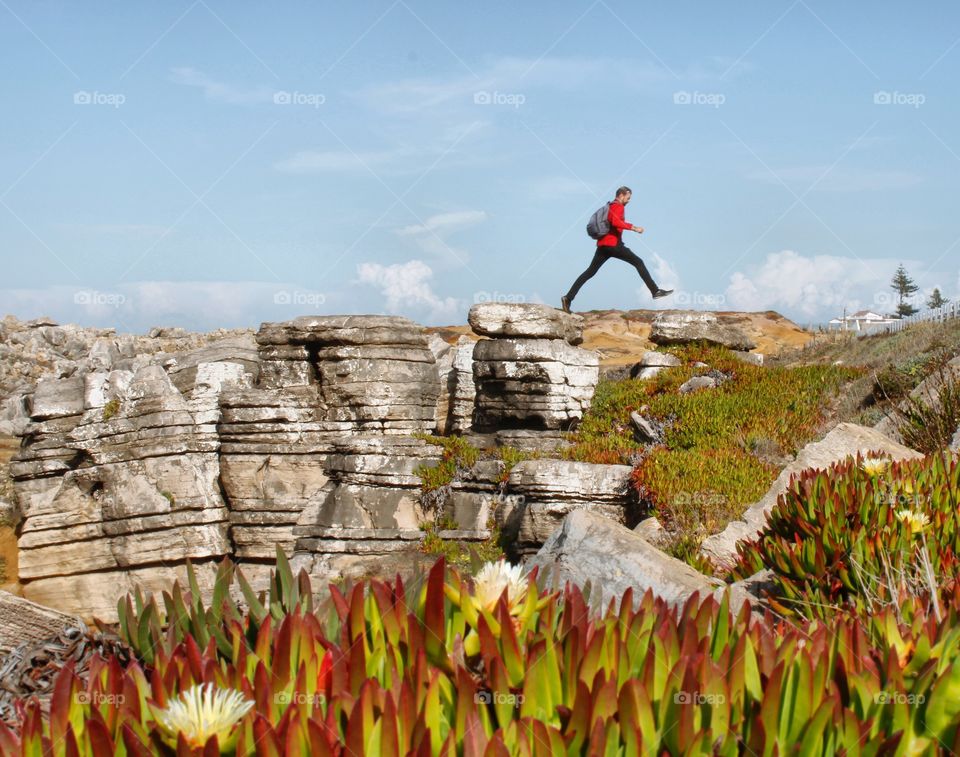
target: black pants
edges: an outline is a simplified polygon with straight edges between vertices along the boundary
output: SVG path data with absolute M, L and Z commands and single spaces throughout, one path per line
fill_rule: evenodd
M 604 246 L 598 247 L 588 268 L 579 276 L 570 289 L 566 296 L 571 303 L 585 282 L 594 276 L 608 259 L 615 258 L 628 262 L 635 267 L 638 273 L 652 294 L 658 289 L 641 258 L 640 258 L 628 248 L 621 244 L 614 246 Z

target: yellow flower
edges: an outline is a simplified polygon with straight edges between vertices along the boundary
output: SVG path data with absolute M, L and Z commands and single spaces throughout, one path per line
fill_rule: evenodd
M 487 562 L 481 569 L 474 580 L 474 599 L 477 604 L 488 611 L 492 611 L 503 592 L 506 588 L 508 605 L 511 611 L 520 606 L 525 599 L 527 588 L 527 582 L 521 566 L 512 566 L 503 560 L 495 562 Z
M 890 460 L 883 458 L 866 458 L 861 464 L 861 468 L 867 473 L 873 476 L 877 476 L 880 475 L 886 471 L 890 465 Z
M 900 522 L 907 526 L 912 531 L 918 533 L 925 529 L 929 524 L 929 519 L 926 514 L 921 512 L 907 509 L 902 509 L 897 511 L 896 516 Z
M 221 750 L 231 741 L 231 733 L 238 722 L 255 704 L 252 700 L 245 699 L 242 693 L 234 689 L 216 689 L 211 683 L 202 685 L 196 685 L 181 693 L 178 698 L 169 702 L 166 708 L 154 710 L 156 720 L 169 739 L 168 743 L 175 747 L 178 735 L 182 733 L 192 747 L 202 747 L 211 736 L 216 736 Z

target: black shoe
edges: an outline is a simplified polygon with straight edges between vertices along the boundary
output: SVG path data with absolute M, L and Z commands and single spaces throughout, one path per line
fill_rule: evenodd
M 665 297 L 673 293 L 674 289 L 663 290 L 665 289 L 658 288 L 652 295 L 653 299 L 657 299 Z
M 571 313 L 570 306 L 570 299 L 565 295 L 561 297 L 561 309 L 566 313 Z

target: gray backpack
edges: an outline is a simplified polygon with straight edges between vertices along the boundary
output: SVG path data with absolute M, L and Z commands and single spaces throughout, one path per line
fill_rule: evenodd
M 593 239 L 598 240 L 610 233 L 611 229 L 609 221 L 609 215 L 610 201 L 594 213 L 591 217 L 586 227 L 587 233 Z

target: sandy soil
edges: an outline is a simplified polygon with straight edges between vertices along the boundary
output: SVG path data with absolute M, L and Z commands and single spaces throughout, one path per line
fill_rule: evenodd
M 9 577 L 14 577 L 18 576 L 17 565 L 17 542 L 14 529 L 7 524 L 0 523 L 0 589 L 19 594 L 17 581 L 11 581 Z M 0 475 L 5 475 L 7 464 L 19 445 L 18 439 L 6 437 L 0 437 Z

